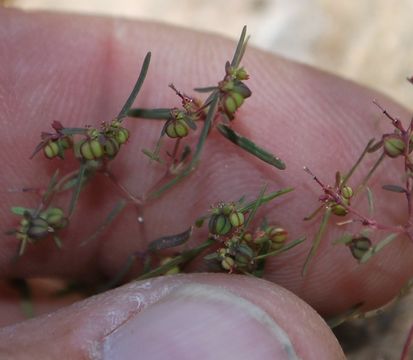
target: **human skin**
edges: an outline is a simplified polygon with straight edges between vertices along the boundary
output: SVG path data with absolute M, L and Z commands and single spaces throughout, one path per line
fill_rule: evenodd
M 376 122 L 381 113 L 370 102 L 375 98 L 391 112 L 403 119 L 409 119 L 407 111 L 380 94 L 325 73 L 249 48 L 243 62 L 251 76 L 248 85 L 254 93 L 239 112 L 234 128 L 281 157 L 287 163 L 287 170 L 281 172 L 257 161 L 213 133 L 207 143 L 200 166 L 194 174 L 158 200 L 152 202 L 144 207 L 145 228 L 136 223 L 136 213 L 128 211 L 100 238 L 83 247 L 78 245 L 103 219 L 121 194 L 104 179 L 98 178 L 92 187 L 86 188 L 70 227 L 64 235 L 64 251 L 56 249 L 51 241 L 30 246 L 18 263 L 11 261 L 16 251 L 16 240 L 2 235 L 0 250 L 0 273 L 2 277 L 60 276 L 81 279 L 115 275 L 131 252 L 144 250 L 148 241 L 163 235 L 182 231 L 215 202 L 256 196 L 264 183 L 275 189 L 291 186 L 296 190 L 266 210 L 265 217 L 283 225 L 294 238 L 306 233 L 312 239 L 317 223 L 303 223 L 302 218 L 316 208 L 320 189 L 301 168 L 307 164 L 324 182 L 333 183 L 335 171 L 349 169 L 369 139 L 391 129 L 386 121 Z M 9 212 L 10 206 L 35 204 L 37 199 L 33 194 L 6 191 L 11 188 L 44 186 L 58 164 L 66 171 L 73 163 L 48 162 L 41 156 L 29 159 L 41 131 L 48 131 L 52 120 L 58 120 L 68 127 L 109 121 L 119 110 L 133 85 L 142 60 L 148 50 L 152 51 L 152 60 L 147 79 L 137 101 L 141 107 L 173 107 L 179 100 L 166 86 L 171 82 L 188 93 L 192 87 L 212 84 L 222 77 L 224 62 L 232 56 L 234 43 L 216 36 L 155 24 L 112 19 L 0 10 L 0 121 L 3 127 L 0 155 L 3 165 L 0 181 L 3 188 L 0 211 L 0 229 L 8 229 L 17 222 Z M 150 290 L 142 296 L 146 305 L 160 292 L 170 301 L 169 293 L 183 285 L 206 285 L 222 289 L 261 308 L 289 334 L 298 354 L 304 358 L 338 358 L 343 357 L 334 338 L 313 310 L 290 293 L 270 283 L 274 282 L 290 290 L 325 316 L 337 314 L 363 301 L 367 310 L 388 302 L 412 275 L 411 257 L 413 248 L 408 240 L 401 238 L 367 264 L 359 267 L 345 247 L 333 247 L 330 243 L 339 232 L 333 227 L 327 234 L 305 278 L 299 274 L 311 241 L 279 257 L 270 259 L 264 277 L 267 282 L 228 275 L 195 275 L 169 278 L 149 283 Z M 109 312 L 105 306 L 116 308 L 121 319 L 137 318 L 151 307 L 119 302 L 132 292 L 140 294 L 139 285 L 130 285 L 65 309 L 53 316 L 7 328 L 0 332 L 0 350 L 7 351 L 16 358 L 24 358 L 23 349 L 44 359 L 63 347 L 78 357 L 91 355 L 90 344 L 112 332 L 120 324 L 101 325 L 109 320 L 103 315 Z M 127 120 L 132 137 L 111 167 L 121 183 L 137 196 L 145 194 L 163 172 L 141 155 L 141 148 L 150 148 L 159 136 L 160 126 L 148 121 Z M 403 200 L 380 190 L 380 183 L 394 183 L 397 178 L 395 162 L 387 162 L 385 169 L 378 171 L 372 190 L 378 191 L 376 206 L 379 219 L 386 223 L 398 223 L 405 213 Z M 48 331 L 58 334 L 55 350 L 43 337 Z M 76 331 L 91 318 L 96 325 L 81 336 Z M 301 328 L 310 329 L 314 337 L 298 336 Z M 33 329 L 41 324 L 45 332 L 33 334 Z M 186 301 L 188 296 L 178 291 L 174 296 Z M 303 315 L 297 318 L 294 306 L 302 309 Z M 206 327 L 203 331 L 210 334 L 217 329 Z M 321 357 L 314 348 L 332 356 Z M 197 342 L 186 344 L 188 352 Z M 201 241 L 200 234 L 193 241 Z

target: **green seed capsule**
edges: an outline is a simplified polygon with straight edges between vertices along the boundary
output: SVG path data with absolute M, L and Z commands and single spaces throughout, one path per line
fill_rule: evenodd
M 243 225 L 244 223 L 244 215 L 240 212 L 234 212 L 230 214 L 229 218 L 230 222 L 233 227 L 238 227 Z
M 362 258 L 371 247 L 372 244 L 370 239 L 366 237 L 361 237 L 357 238 L 354 238 L 349 245 L 351 253 L 352 253 L 353 257 L 359 260 Z
M 185 122 L 186 121 L 180 120 L 175 120 L 177 121 L 173 121 L 168 124 L 165 130 L 166 134 L 171 138 L 182 138 L 188 135 L 189 131 L 188 127 Z
M 209 231 L 213 234 L 220 235 L 224 235 L 228 233 L 231 229 L 231 223 L 227 216 L 220 214 L 218 215 L 214 215 L 210 218 L 208 226 L 209 226 Z
M 59 145 L 54 141 L 49 141 L 45 147 L 43 149 L 44 154 L 47 158 L 51 159 L 59 155 Z
M 232 257 L 226 256 L 221 262 L 221 264 L 222 268 L 228 271 L 232 271 L 234 267 L 235 263 L 234 259 L 230 258 Z
M 104 154 L 104 150 L 102 144 L 96 139 L 88 139 L 90 140 L 85 140 L 80 146 L 80 153 L 82 157 L 86 160 L 95 160 L 101 158 Z
M 235 112 L 237 110 L 237 106 L 236 102 L 233 97 L 232 97 L 228 94 L 226 94 L 224 98 L 224 107 L 225 111 L 227 114 L 232 116 Z
M 237 109 L 242 105 L 244 101 L 244 97 L 240 94 L 234 91 L 233 91 L 229 93 L 231 94 L 230 95 L 234 100 L 236 104 Z
M 111 159 L 115 157 L 117 154 L 119 150 L 119 143 L 115 140 L 112 138 L 107 138 L 103 146 L 103 148 L 105 155 Z
M 64 214 L 63 210 L 59 208 L 51 208 L 41 213 L 40 216 L 42 219 L 46 220 L 49 225 L 54 228 L 62 228 L 66 226 L 67 226 L 68 221 Z
M 331 209 L 333 213 L 334 214 L 338 216 L 343 216 L 347 215 L 348 211 L 345 207 L 340 204 L 334 203 L 335 204 L 331 205 Z
M 405 149 L 405 144 L 404 142 L 399 136 L 395 135 L 392 135 L 388 136 L 384 139 L 383 146 L 385 154 L 392 158 L 398 157 L 399 156 L 403 154 Z
M 266 231 L 271 242 L 271 246 L 272 250 L 276 250 L 281 249 L 284 245 L 288 237 L 288 232 L 283 228 L 270 226 Z
M 47 221 L 39 217 L 40 218 L 36 218 L 31 221 L 30 226 L 27 232 L 27 234 L 31 239 L 36 240 L 46 237 L 49 233 L 50 229 L 49 225 Z
M 353 191 L 351 187 L 349 186 L 344 186 L 341 190 L 341 195 L 346 199 L 350 199 L 353 195 Z
M 115 138 L 119 145 L 125 144 L 129 137 L 129 131 L 125 128 L 121 127 L 123 128 L 118 128 L 120 129 L 116 131 L 116 135 Z

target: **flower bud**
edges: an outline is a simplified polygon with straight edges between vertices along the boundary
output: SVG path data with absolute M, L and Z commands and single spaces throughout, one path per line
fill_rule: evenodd
M 288 233 L 284 228 L 278 227 L 269 227 L 266 231 L 270 240 L 271 240 L 271 246 L 272 250 L 276 250 L 281 249 L 284 245 L 288 237 Z
M 245 68 L 242 67 L 235 70 L 235 74 L 234 75 L 236 79 L 241 80 L 246 80 L 250 77 L 245 69 Z
M 399 156 L 403 154 L 405 149 L 405 144 L 404 142 L 399 136 L 395 135 L 389 135 L 384 138 L 383 147 L 385 154 L 392 158 L 398 157 Z
M 82 157 L 86 160 L 95 160 L 101 158 L 104 154 L 104 150 L 102 145 L 98 139 L 88 139 L 83 142 L 80 146 L 80 153 Z
M 59 155 L 59 146 L 56 141 L 51 141 L 51 140 L 44 146 L 43 150 L 44 154 L 47 158 L 51 159 Z
M 171 138 L 182 138 L 188 135 L 189 131 L 188 127 L 184 120 L 174 120 L 168 124 L 165 130 L 166 134 Z
M 352 253 L 353 257 L 359 260 L 362 258 L 371 247 L 372 244 L 370 239 L 366 237 L 362 236 L 363 237 L 353 238 L 349 245 L 351 253 Z
M 226 256 L 221 262 L 221 264 L 222 268 L 228 271 L 232 271 L 234 267 L 235 263 L 234 259 L 228 256 Z
M 47 221 L 39 217 L 32 220 L 31 219 L 29 230 L 28 228 L 27 234 L 31 239 L 36 240 L 46 237 L 50 232 L 50 229 L 49 225 Z
M 229 218 L 230 222 L 233 227 L 238 227 L 243 225 L 244 223 L 244 215 L 240 212 L 234 212 L 230 214 Z
M 209 230 L 212 234 L 219 235 L 224 235 L 228 233 L 231 229 L 231 223 L 227 216 L 226 216 L 222 214 L 217 214 L 219 215 L 214 215 L 210 218 L 208 226 L 209 226 Z

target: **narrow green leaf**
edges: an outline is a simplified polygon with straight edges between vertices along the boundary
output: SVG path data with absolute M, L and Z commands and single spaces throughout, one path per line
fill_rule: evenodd
M 362 161 L 363 159 L 366 155 L 371 145 L 374 141 L 374 139 L 370 139 L 362 152 L 362 153 L 350 170 L 344 177 L 341 182 L 340 188 L 344 187 L 347 183 L 347 182 L 353 174 Z
M 127 200 L 122 199 L 116 202 L 116 203 L 104 220 L 98 227 L 93 234 L 88 237 L 88 238 L 81 242 L 79 246 L 84 246 L 89 243 L 89 242 L 94 240 L 104 232 L 108 227 L 117 217 L 123 211 L 127 204 Z
M 252 207 L 247 219 L 246 220 L 243 226 L 244 230 L 242 232 L 240 236 L 241 239 L 254 217 L 258 209 L 262 204 L 262 202 L 267 186 L 268 185 L 264 185 L 261 190 L 257 198 L 254 203 L 253 207 Z
M 32 293 L 30 285 L 27 280 L 19 278 L 16 278 L 9 281 L 10 285 L 16 289 L 19 293 L 20 299 L 20 305 L 22 310 L 24 314 L 27 318 L 32 318 L 34 315 L 34 311 Z
M 374 198 L 372 190 L 371 191 L 370 187 L 366 186 L 366 190 L 368 203 L 368 208 L 369 216 L 373 216 L 374 214 L 374 208 L 375 210 L 374 203 Z
M 263 259 L 269 257 L 275 256 L 279 254 L 287 251 L 293 248 L 302 243 L 306 240 L 306 236 L 303 236 L 299 238 L 294 240 L 294 241 L 289 242 L 284 246 L 280 249 L 276 250 L 275 251 L 266 253 L 267 254 L 260 255 L 254 258 L 254 260 L 258 260 Z
M 360 185 L 359 185 L 354 193 L 353 197 L 355 197 L 358 193 L 364 189 L 371 177 L 374 173 L 385 157 L 385 153 L 383 152 L 373 165 L 372 167 L 367 174 Z
M 369 153 L 372 153 L 378 150 L 382 147 L 383 143 L 383 142 L 384 141 L 380 140 L 376 142 L 371 144 L 372 145 L 368 148 L 367 152 Z
M 311 213 L 307 216 L 303 218 L 304 221 L 308 221 L 313 219 L 324 207 L 323 205 L 322 205 L 317 208 Z
M 89 129 L 83 128 L 64 128 L 58 131 L 60 132 L 60 133 L 67 136 L 74 135 L 86 135 L 88 130 Z
M 47 204 L 48 201 L 51 200 L 52 197 L 54 192 L 55 192 L 55 188 L 58 182 L 59 170 L 58 168 L 54 173 L 49 182 L 46 190 L 42 198 L 43 203 Z
M 326 321 L 329 327 L 332 329 L 336 327 L 349 320 L 358 316 L 362 313 L 361 309 L 364 304 L 365 303 L 358 303 L 343 313 L 333 317 L 327 319 Z
M 202 93 L 208 93 L 218 89 L 218 87 L 216 86 L 207 86 L 209 87 L 204 87 L 194 88 L 194 91 Z
M 204 255 L 204 260 L 209 261 L 217 260 L 221 258 L 220 257 L 218 253 L 216 252 L 214 252 L 209 254 L 205 256 Z
M 366 263 L 372 256 L 376 254 L 398 237 L 400 235 L 397 233 L 391 233 L 378 243 L 367 251 L 360 260 L 360 263 Z
M 200 254 L 206 249 L 217 242 L 213 239 L 208 239 L 197 247 L 183 252 L 183 253 L 175 257 L 163 265 L 162 265 L 157 268 L 143 274 L 136 279 L 137 281 L 147 279 L 153 277 L 162 275 L 174 267 L 185 263 L 190 261 Z
M 347 233 L 345 232 L 337 239 L 332 243 L 336 245 L 339 244 L 348 244 L 352 241 L 353 237 L 354 236 L 350 233 Z
M 161 120 L 166 120 L 170 118 L 171 114 L 170 115 L 171 109 L 167 108 L 152 109 L 134 108 L 133 108 L 128 111 L 128 116 L 131 117 L 148 119 Z
M 27 213 L 31 213 L 35 210 L 22 207 L 12 207 L 11 210 L 12 213 L 19 216 L 23 216 Z
M 61 239 L 56 235 L 55 236 L 54 234 L 53 239 L 57 248 L 60 249 L 63 247 Z
M 220 123 L 217 127 L 220 133 L 226 138 L 243 149 L 265 162 L 276 167 L 281 170 L 284 170 L 286 167 L 285 163 L 279 158 L 260 147 L 250 140 L 244 137 L 237 133 L 228 126 Z
M 121 284 L 122 281 L 131 269 L 137 257 L 137 255 L 135 254 L 131 254 L 127 259 L 125 263 L 112 279 L 104 285 L 98 289 L 98 292 L 104 292 L 117 286 Z
M 68 213 L 68 217 L 70 218 L 74 211 L 78 201 L 84 180 L 83 180 L 87 166 L 85 163 L 82 163 L 80 167 L 79 172 L 77 176 L 71 199 L 69 206 Z
M 402 193 L 406 193 L 406 190 L 403 188 L 401 186 L 388 184 L 389 185 L 383 185 L 382 187 L 383 189 L 391 192 Z
M 320 244 L 321 240 L 326 229 L 330 218 L 332 213 L 331 208 L 327 208 L 324 214 L 319 228 L 313 241 L 313 243 L 309 253 L 305 261 L 302 271 L 302 276 L 305 276 L 307 272 L 310 262 L 316 253 Z
M 153 241 L 148 245 L 148 250 L 151 251 L 157 251 L 166 249 L 174 247 L 176 247 L 183 244 L 188 241 L 192 233 L 193 227 L 192 229 L 192 225 L 190 228 L 181 233 L 173 235 L 165 236 L 164 236 Z
M 245 51 L 248 40 L 248 38 L 246 39 L 247 26 L 244 26 L 241 33 L 235 52 L 233 58 L 231 62 L 231 66 L 235 68 L 237 68 L 238 67 L 243 56 Z
M 128 98 L 117 117 L 118 120 L 121 120 L 127 116 L 129 111 L 139 92 L 144 82 L 149 66 L 150 62 L 151 54 L 149 51 L 146 55 L 137 80 L 131 93 Z
M 285 188 L 262 196 L 260 199 L 257 199 L 249 203 L 248 203 L 238 210 L 241 212 L 246 212 L 250 211 L 255 207 L 257 206 L 257 203 L 259 203 L 259 206 L 269 202 L 274 199 L 278 197 L 293 191 L 293 188 Z
M 143 150 L 142 148 L 142 153 L 147 156 L 150 160 L 155 161 L 159 163 L 161 163 L 161 157 L 160 159 L 159 154 L 154 151 L 149 150 L 144 148 Z

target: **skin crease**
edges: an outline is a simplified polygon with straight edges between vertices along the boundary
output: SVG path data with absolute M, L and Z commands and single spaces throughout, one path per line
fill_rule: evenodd
M 322 72 L 249 48 L 243 62 L 252 77 L 247 83 L 254 94 L 240 111 L 234 128 L 281 157 L 287 163 L 287 171 L 276 170 L 243 153 L 214 132 L 208 140 L 200 167 L 191 177 L 158 200 L 144 207 L 145 226 L 137 225 L 135 211 L 128 209 L 101 238 L 83 247 L 78 246 L 100 223 L 120 196 L 119 192 L 102 177 L 86 188 L 72 222 L 70 231 L 64 232 L 64 251 L 58 251 L 50 240 L 29 247 L 26 254 L 16 263 L 9 260 L 16 254 L 16 239 L 1 235 L 0 273 L 3 278 L 15 276 L 61 276 L 86 279 L 103 275 L 112 276 L 120 269 L 131 252 L 145 249 L 147 242 L 161 236 L 182 231 L 217 200 L 232 201 L 245 194 L 249 199 L 256 196 L 265 182 L 271 191 L 291 185 L 296 190 L 259 213 L 286 227 L 293 239 L 304 234 L 308 235 L 308 242 L 284 255 L 268 261 L 265 278 L 288 288 L 325 316 L 337 314 L 363 301 L 366 309 L 379 306 L 389 301 L 412 275 L 411 257 L 413 248 L 407 239 L 399 239 L 366 265 L 358 266 L 347 249 L 330 245 L 339 233 L 334 225 L 326 235 L 306 277 L 302 279 L 300 272 L 318 222 L 303 223 L 302 218 L 318 206 L 319 187 L 301 168 L 306 164 L 326 183 L 333 184 L 335 171 L 349 169 L 370 138 L 393 130 L 371 101 L 375 98 L 392 113 L 403 119 L 409 119 L 409 113 L 390 100 L 372 91 Z M 16 218 L 10 214 L 9 207 L 18 205 L 35 206 L 38 198 L 33 194 L 6 191 L 11 188 L 44 186 L 57 165 L 64 172 L 74 168 L 75 162 L 46 161 L 41 155 L 28 160 L 41 131 L 48 131 L 52 120 L 59 120 L 66 126 L 81 126 L 110 120 L 119 110 L 129 93 L 146 52 L 152 51 L 152 61 L 148 76 L 137 102 L 142 107 L 171 107 L 179 105 L 179 99 L 166 86 L 171 82 L 184 91 L 190 91 L 194 85 L 204 86 L 213 84 L 223 76 L 223 63 L 233 55 L 234 43 L 218 37 L 150 23 L 139 23 L 110 19 L 43 14 L 30 14 L 1 10 L 0 15 L 0 121 L 3 130 L 0 155 L 3 167 L 0 177 L 1 191 L 0 228 L 6 230 L 16 224 Z M 143 196 L 162 174 L 162 169 L 150 164 L 141 154 L 142 148 L 151 148 L 159 135 L 161 125 L 148 121 L 128 120 L 125 124 L 131 131 L 131 139 L 111 167 L 121 183 L 137 196 Z M 396 224 L 405 218 L 405 204 L 401 198 L 380 190 L 381 184 L 398 182 L 396 161 L 387 160 L 373 180 L 377 218 L 387 224 Z M 363 167 L 364 171 L 374 162 L 370 158 Z M 57 202 L 63 206 L 68 199 L 63 197 Z M 197 233 L 195 241 L 202 241 L 202 233 Z M 102 214 L 99 218 L 91 214 L 97 211 Z M 362 177 L 357 174 L 354 185 Z

